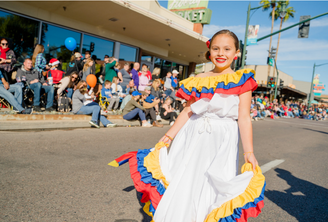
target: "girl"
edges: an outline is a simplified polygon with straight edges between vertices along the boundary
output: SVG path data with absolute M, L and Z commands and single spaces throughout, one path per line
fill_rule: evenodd
M 160 68 L 156 67 L 156 69 L 155 67 L 152 73 L 152 79 L 154 80 L 159 79 L 160 73 Z
M 123 89 L 122 89 L 121 85 L 119 85 L 120 82 L 119 77 L 113 77 L 112 86 L 111 84 L 112 94 L 117 95 L 121 98 L 123 98 L 127 95 L 123 93 Z
M 164 103 L 161 108 L 161 118 L 164 119 L 169 120 L 169 122 L 171 126 L 173 125 L 176 118 L 177 118 L 177 114 L 173 108 L 171 106 L 172 102 L 173 102 L 171 98 L 169 97 L 167 97 Z
M 67 76 L 60 80 L 60 84 L 58 89 L 57 92 L 58 97 L 63 95 L 63 93 L 66 89 L 67 93 L 67 97 L 72 98 L 73 92 L 75 89 L 76 84 L 77 86 L 78 80 L 78 73 L 75 71 L 74 71 L 69 75 L 71 76 Z
M 148 71 L 147 66 L 143 66 L 141 73 L 141 76 L 139 76 L 139 91 L 144 91 L 144 88 L 149 85 L 149 78 L 147 77 L 147 73 Z
M 119 80 L 119 82 L 123 82 L 123 79 L 122 74 L 120 70 L 121 66 L 119 63 L 115 63 L 117 64 L 114 66 L 114 68 L 117 74 L 117 76 Z
M 83 73 L 82 80 L 86 81 L 87 76 L 90 74 L 94 74 L 95 73 L 91 73 L 91 67 L 92 67 L 94 62 L 92 58 L 88 58 L 85 63 L 83 69 Z
M 130 101 L 126 104 L 123 110 L 123 119 L 127 120 L 131 120 L 137 117 L 138 117 L 141 119 L 142 123 L 142 127 L 152 127 L 152 125 L 151 124 L 147 122 L 144 111 L 145 111 L 145 108 L 138 103 L 139 100 L 141 95 L 143 94 L 139 93 L 141 92 L 135 91 L 133 92 L 132 93 L 132 97 Z
M 80 72 L 83 68 L 81 58 L 81 54 L 77 52 L 75 52 L 74 55 L 72 55 L 69 63 L 68 64 L 67 69 L 66 76 L 68 76 L 74 71 L 75 71 L 80 74 Z
M 45 69 L 49 69 L 48 65 L 46 63 L 46 59 L 43 57 L 44 47 L 42 44 L 37 44 L 34 51 L 32 58 L 32 64 L 34 68 L 35 69 L 39 72 L 43 74 L 44 77 L 46 75 L 45 71 L 47 70 Z
M 252 127 L 250 115 L 250 109 L 252 93 L 257 87 L 253 70 L 245 69 L 235 72 L 230 68 L 233 60 L 237 58 L 239 51 L 238 39 L 235 34 L 227 30 L 221 30 L 214 35 L 207 45 L 209 49 L 205 57 L 216 66 L 212 71 L 181 81 L 177 96 L 188 101 L 186 106 L 173 125 L 159 141 L 154 148 L 132 152 L 109 164 L 117 166 L 129 159 L 131 176 L 138 191 L 143 193 L 141 201 L 146 202 L 144 209 L 157 222 L 173 222 L 234 221 L 240 219 L 246 221 L 248 217 L 258 215 L 263 206 L 265 179 L 259 167 L 253 151 Z M 238 144 L 239 132 L 243 143 L 245 164 L 241 169 L 242 174 L 237 176 L 238 168 Z M 168 154 L 166 149 L 174 139 Z

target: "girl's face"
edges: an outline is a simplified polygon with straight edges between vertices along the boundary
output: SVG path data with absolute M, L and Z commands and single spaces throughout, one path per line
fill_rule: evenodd
M 89 66 L 92 66 L 93 65 L 93 61 L 90 61 L 89 64 Z
M 77 80 L 78 76 L 74 74 L 73 74 L 71 78 L 72 82 L 75 82 Z
M 1 47 L 4 49 L 8 48 L 8 42 L 6 40 L 2 40 L 1 43 Z
M 231 64 L 236 56 L 238 55 L 239 51 L 240 50 L 236 50 L 235 43 L 233 37 L 230 36 L 226 34 L 222 34 L 217 36 L 212 40 L 211 45 L 210 52 L 211 58 L 210 58 L 214 65 L 221 71 L 226 70 L 224 69 L 229 69 Z
M 159 81 L 157 84 L 157 87 L 161 86 L 160 85 Z

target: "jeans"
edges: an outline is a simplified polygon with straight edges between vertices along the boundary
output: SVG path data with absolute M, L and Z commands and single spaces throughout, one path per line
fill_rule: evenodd
M 139 108 L 135 108 L 135 109 L 131 111 L 123 116 L 123 119 L 127 120 L 131 120 L 132 119 L 138 115 L 139 115 L 139 116 L 141 120 L 142 121 L 146 120 L 144 112 L 140 109 Z
M 146 109 L 145 113 L 145 117 L 149 115 L 151 120 L 151 122 L 152 124 L 155 120 L 156 122 L 156 112 L 154 107 L 148 109 Z
M 89 115 L 87 114 L 92 114 L 92 121 L 94 121 L 98 123 L 100 121 L 105 126 L 112 123 L 104 116 L 100 115 L 101 108 L 100 107 L 97 103 L 93 102 L 85 106 L 82 106 L 80 110 L 76 113 L 79 114 L 84 114 Z
M 290 111 L 289 112 L 288 110 L 287 115 L 294 118 L 295 117 L 293 113 Z
M 67 97 L 72 99 L 72 94 L 73 96 L 74 90 L 72 88 L 67 88 Z
M 166 89 L 165 91 L 166 97 L 171 95 L 172 94 L 172 90 L 170 89 Z
M 14 108 L 20 112 L 24 110 L 24 109 L 21 104 L 22 104 L 23 97 L 22 96 L 22 90 L 21 86 L 17 85 L 10 85 L 10 87 L 7 91 L 4 87 L 3 84 L 0 84 L 0 96 L 8 101 Z M 14 95 L 12 94 L 13 92 L 14 94 Z
M 53 106 L 54 92 L 54 88 L 52 86 L 48 86 L 42 85 L 39 81 L 38 83 L 34 83 L 30 85 L 30 87 L 34 92 L 34 106 L 40 106 L 40 101 L 41 89 L 44 89 L 47 94 L 47 103 L 46 108 L 49 108 Z

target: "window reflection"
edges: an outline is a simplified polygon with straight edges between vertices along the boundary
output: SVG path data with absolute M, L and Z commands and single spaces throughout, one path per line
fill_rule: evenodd
M 55 26 L 49 24 L 43 23 L 42 30 L 45 33 L 43 37 L 42 35 L 41 41 L 45 48 L 45 52 L 44 50 L 46 60 L 48 61 L 52 58 L 57 58 L 62 60 L 63 62 L 63 70 L 65 70 L 66 64 L 70 59 L 72 52 L 65 47 L 65 42 L 66 38 L 71 37 L 75 39 L 77 43 L 77 45 L 75 49 L 75 51 L 79 51 L 81 34 L 77 32 L 62 28 Z
M 85 34 L 83 38 L 83 41 L 82 54 L 84 58 L 85 51 L 90 51 L 90 47 L 91 43 L 94 43 L 94 51 L 90 53 L 95 56 L 98 60 L 103 60 L 105 55 L 112 56 L 113 56 L 114 42 L 113 42 L 88 35 Z
M 122 61 L 136 62 L 137 54 L 137 49 L 133 47 L 128 46 L 121 44 L 120 47 L 119 60 Z
M 38 43 L 38 38 L 39 22 L 34 20 L 4 12 L 0 10 L 0 37 L 8 39 L 9 46 L 15 53 L 17 60 L 17 65 L 21 65 L 24 61 L 24 59 L 32 56 L 34 50 L 34 46 Z M 44 36 L 45 32 L 42 32 L 42 36 Z

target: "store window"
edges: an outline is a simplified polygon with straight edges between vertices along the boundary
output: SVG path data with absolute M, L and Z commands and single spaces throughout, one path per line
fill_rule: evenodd
M 137 48 L 132 47 L 121 44 L 120 47 L 119 60 L 122 61 L 136 62 L 137 58 Z
M 81 35 L 81 33 L 66 29 L 52 25 L 44 23 L 43 22 L 42 31 L 44 34 L 41 39 L 41 43 L 44 45 L 45 49 L 44 53 L 45 55 L 46 60 L 48 61 L 52 58 L 56 58 L 62 60 L 63 64 L 63 71 L 64 69 L 65 71 L 67 62 L 69 62 L 72 55 L 72 52 L 68 50 L 65 46 L 65 42 L 66 38 L 71 37 L 75 39 L 77 43 L 75 50 L 75 51 L 79 51 Z
M 30 19 L 2 11 L 0 11 L 0 38 L 7 38 L 8 40 L 9 46 L 15 53 L 17 60 L 17 65 L 21 65 L 24 61 L 25 57 L 26 58 L 32 57 L 35 45 L 38 43 L 38 36 L 39 26 L 40 22 Z M 42 32 L 42 34 L 43 35 L 46 33 Z
M 83 41 L 82 54 L 84 58 L 85 51 L 92 51 L 91 48 L 92 50 L 91 46 L 93 46 L 93 52 L 91 52 L 91 55 L 95 57 L 93 58 L 98 58 L 95 60 L 103 60 L 105 55 L 108 55 L 109 57 L 113 56 L 114 42 L 106 40 L 85 34 L 83 38 Z

